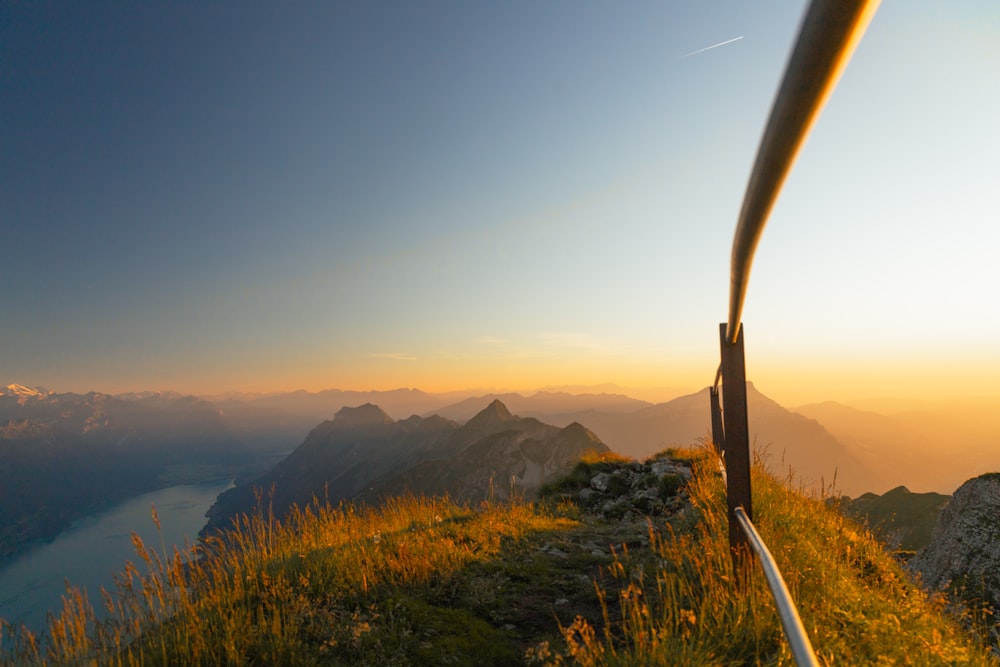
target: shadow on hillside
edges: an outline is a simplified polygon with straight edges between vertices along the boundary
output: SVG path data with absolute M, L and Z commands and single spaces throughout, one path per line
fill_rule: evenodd
M 610 574 L 618 556 L 627 553 L 633 566 L 649 559 L 648 570 L 653 571 L 652 555 L 649 549 L 649 524 L 644 517 L 628 522 L 609 522 L 588 517 L 563 528 L 535 531 L 520 539 L 504 538 L 497 555 L 471 562 L 450 573 L 435 575 L 420 583 L 379 585 L 355 601 L 357 607 L 337 613 L 341 638 L 336 642 L 338 658 L 347 661 L 389 660 L 391 656 L 406 656 L 404 663 L 420 665 L 439 664 L 446 660 L 457 664 L 524 665 L 526 652 L 545 642 L 560 650 L 566 646 L 561 629 L 570 628 L 580 615 L 601 635 L 610 622 L 612 634 L 617 634 L 622 620 L 618 601 L 623 580 Z M 660 516 L 653 522 L 656 531 L 663 531 L 666 521 Z

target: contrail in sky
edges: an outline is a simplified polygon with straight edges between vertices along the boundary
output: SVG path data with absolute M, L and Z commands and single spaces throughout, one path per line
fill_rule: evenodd
M 742 35 L 737 37 L 721 42 L 712 45 L 686 54 L 680 57 L 683 59 L 726 45 L 740 40 L 744 37 Z

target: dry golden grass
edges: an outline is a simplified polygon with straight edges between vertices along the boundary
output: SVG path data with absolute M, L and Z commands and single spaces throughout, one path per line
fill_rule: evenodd
M 795 664 L 783 636 L 777 611 L 760 568 L 752 564 L 742 572 L 734 572 L 729 546 L 724 487 L 713 460 L 703 456 L 689 490 L 698 519 L 692 530 L 683 534 L 650 532 L 651 552 L 619 555 L 611 569 L 619 584 L 618 600 L 606 600 L 603 632 L 595 632 L 590 619 L 579 618 L 563 630 L 566 646 L 561 652 L 548 645 L 534 649 L 535 663 L 551 665 L 790 665 Z M 944 599 L 930 598 L 915 586 L 870 534 L 828 508 L 819 498 L 808 498 L 772 477 L 757 463 L 753 476 L 756 526 L 778 562 L 822 664 L 855 665 L 997 665 L 997 660 L 952 617 L 944 613 Z
M 27 631 L 5 630 L 4 658 L 16 664 L 174 665 L 181 664 L 308 664 L 336 647 L 340 635 L 365 635 L 360 611 L 375 588 L 419 585 L 444 576 L 472 562 L 495 556 L 503 540 L 517 540 L 529 531 L 550 530 L 569 523 L 526 504 L 459 506 L 447 499 L 394 498 L 378 509 L 314 505 L 279 523 L 265 511 L 242 519 L 231 530 L 188 553 L 160 554 L 132 536 L 138 563 L 128 563 L 113 594 L 102 591 L 105 616 L 99 620 L 84 592 L 69 588 L 60 614 L 51 618 L 48 638 L 44 643 Z
M 19 665 L 215 665 L 220 664 L 335 665 L 530 664 L 561 665 L 792 665 L 774 605 L 758 567 L 734 574 L 728 543 L 723 485 L 713 462 L 704 454 L 685 452 L 695 463 L 695 475 L 687 489 L 693 506 L 673 523 L 650 524 L 646 541 L 636 539 L 632 525 L 594 519 L 563 503 L 556 508 L 521 502 L 462 507 L 446 499 L 398 498 L 377 509 L 317 503 L 279 523 L 265 508 L 191 552 L 155 550 L 134 537 L 137 558 L 119 576 L 116 592 L 100 592 L 101 615 L 95 613 L 85 593 L 70 589 L 44 640 L 7 627 L 0 636 L 0 660 Z M 944 601 L 923 594 L 869 534 L 812 499 L 754 467 L 756 523 L 783 572 L 822 664 L 996 665 L 996 660 L 944 610 Z M 583 463 L 572 475 L 622 463 L 620 459 L 603 457 Z M 617 542 L 613 557 L 593 555 L 591 544 L 603 537 Z M 577 617 L 553 614 L 563 596 L 582 609 Z

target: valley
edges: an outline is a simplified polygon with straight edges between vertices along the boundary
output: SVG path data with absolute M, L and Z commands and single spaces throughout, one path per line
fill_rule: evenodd
M 73 574 L 76 583 L 110 582 L 86 570 L 87 561 L 100 571 L 129 555 L 91 550 L 93 558 L 80 561 L 73 540 L 101 542 L 103 538 L 80 538 L 81 532 L 114 507 L 135 507 L 140 498 L 187 488 L 199 497 L 200 517 L 183 519 L 187 538 L 208 537 L 233 525 L 236 516 L 273 513 L 280 520 L 313 503 L 356 503 L 376 507 L 395 497 L 447 496 L 460 503 L 531 501 L 585 457 L 620 456 L 640 461 L 669 448 L 704 441 L 708 434 L 706 390 L 654 405 L 616 394 L 509 393 L 472 396 L 445 404 L 424 392 L 337 392 L 216 399 L 218 404 L 194 397 L 154 394 L 124 396 L 36 394 L 8 388 L 0 400 L 6 422 L 0 435 L 0 474 L 11 480 L 4 488 L 14 501 L 4 507 L 7 565 L 0 568 L 0 581 L 33 581 L 23 573 L 36 557 L 54 573 Z M 966 470 L 986 469 L 997 459 L 992 444 L 977 448 L 979 459 L 961 453 L 970 449 L 956 442 L 949 458 L 968 467 L 947 469 L 943 455 L 908 456 L 920 443 L 916 436 L 935 422 L 928 410 L 908 428 L 905 415 L 884 415 L 830 402 L 787 409 L 748 384 L 750 423 L 761 466 L 798 488 L 831 494 L 843 512 L 870 526 L 889 549 L 908 556 L 929 545 L 935 520 L 950 496 L 934 491 L 911 492 L 908 487 L 885 488 L 896 481 L 916 480 L 915 487 L 945 489 Z M 7 615 L 39 624 L 39 602 L 4 583 Z M 61 574 L 50 574 L 45 595 L 50 606 Z M 989 423 L 983 422 L 974 443 L 990 443 Z M 83 571 L 59 564 L 52 553 L 85 565 Z M 48 529 L 17 539 L 20 525 Z M 392 407 L 396 417 L 370 400 L 382 400 Z M 358 406 L 340 405 L 343 400 L 366 400 Z M 215 489 L 205 505 L 205 490 Z

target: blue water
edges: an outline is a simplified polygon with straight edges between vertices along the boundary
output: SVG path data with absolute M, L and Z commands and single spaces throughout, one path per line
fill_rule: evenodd
M 66 579 L 74 586 L 86 588 L 92 607 L 101 608 L 100 587 L 114 590 L 114 575 L 122 571 L 127 560 L 138 561 L 131 540 L 131 531 L 137 533 L 150 548 L 162 553 L 161 538 L 151 518 L 151 508 L 155 506 L 162 529 L 162 542 L 170 554 L 173 547 L 195 542 L 199 531 L 206 524 L 205 513 L 220 493 L 232 486 L 227 480 L 190 485 L 175 486 L 130 498 L 105 511 L 75 522 L 52 542 L 34 547 L 0 570 L 0 617 L 16 625 L 24 624 L 37 633 L 45 629 L 47 611 L 61 611 Z

